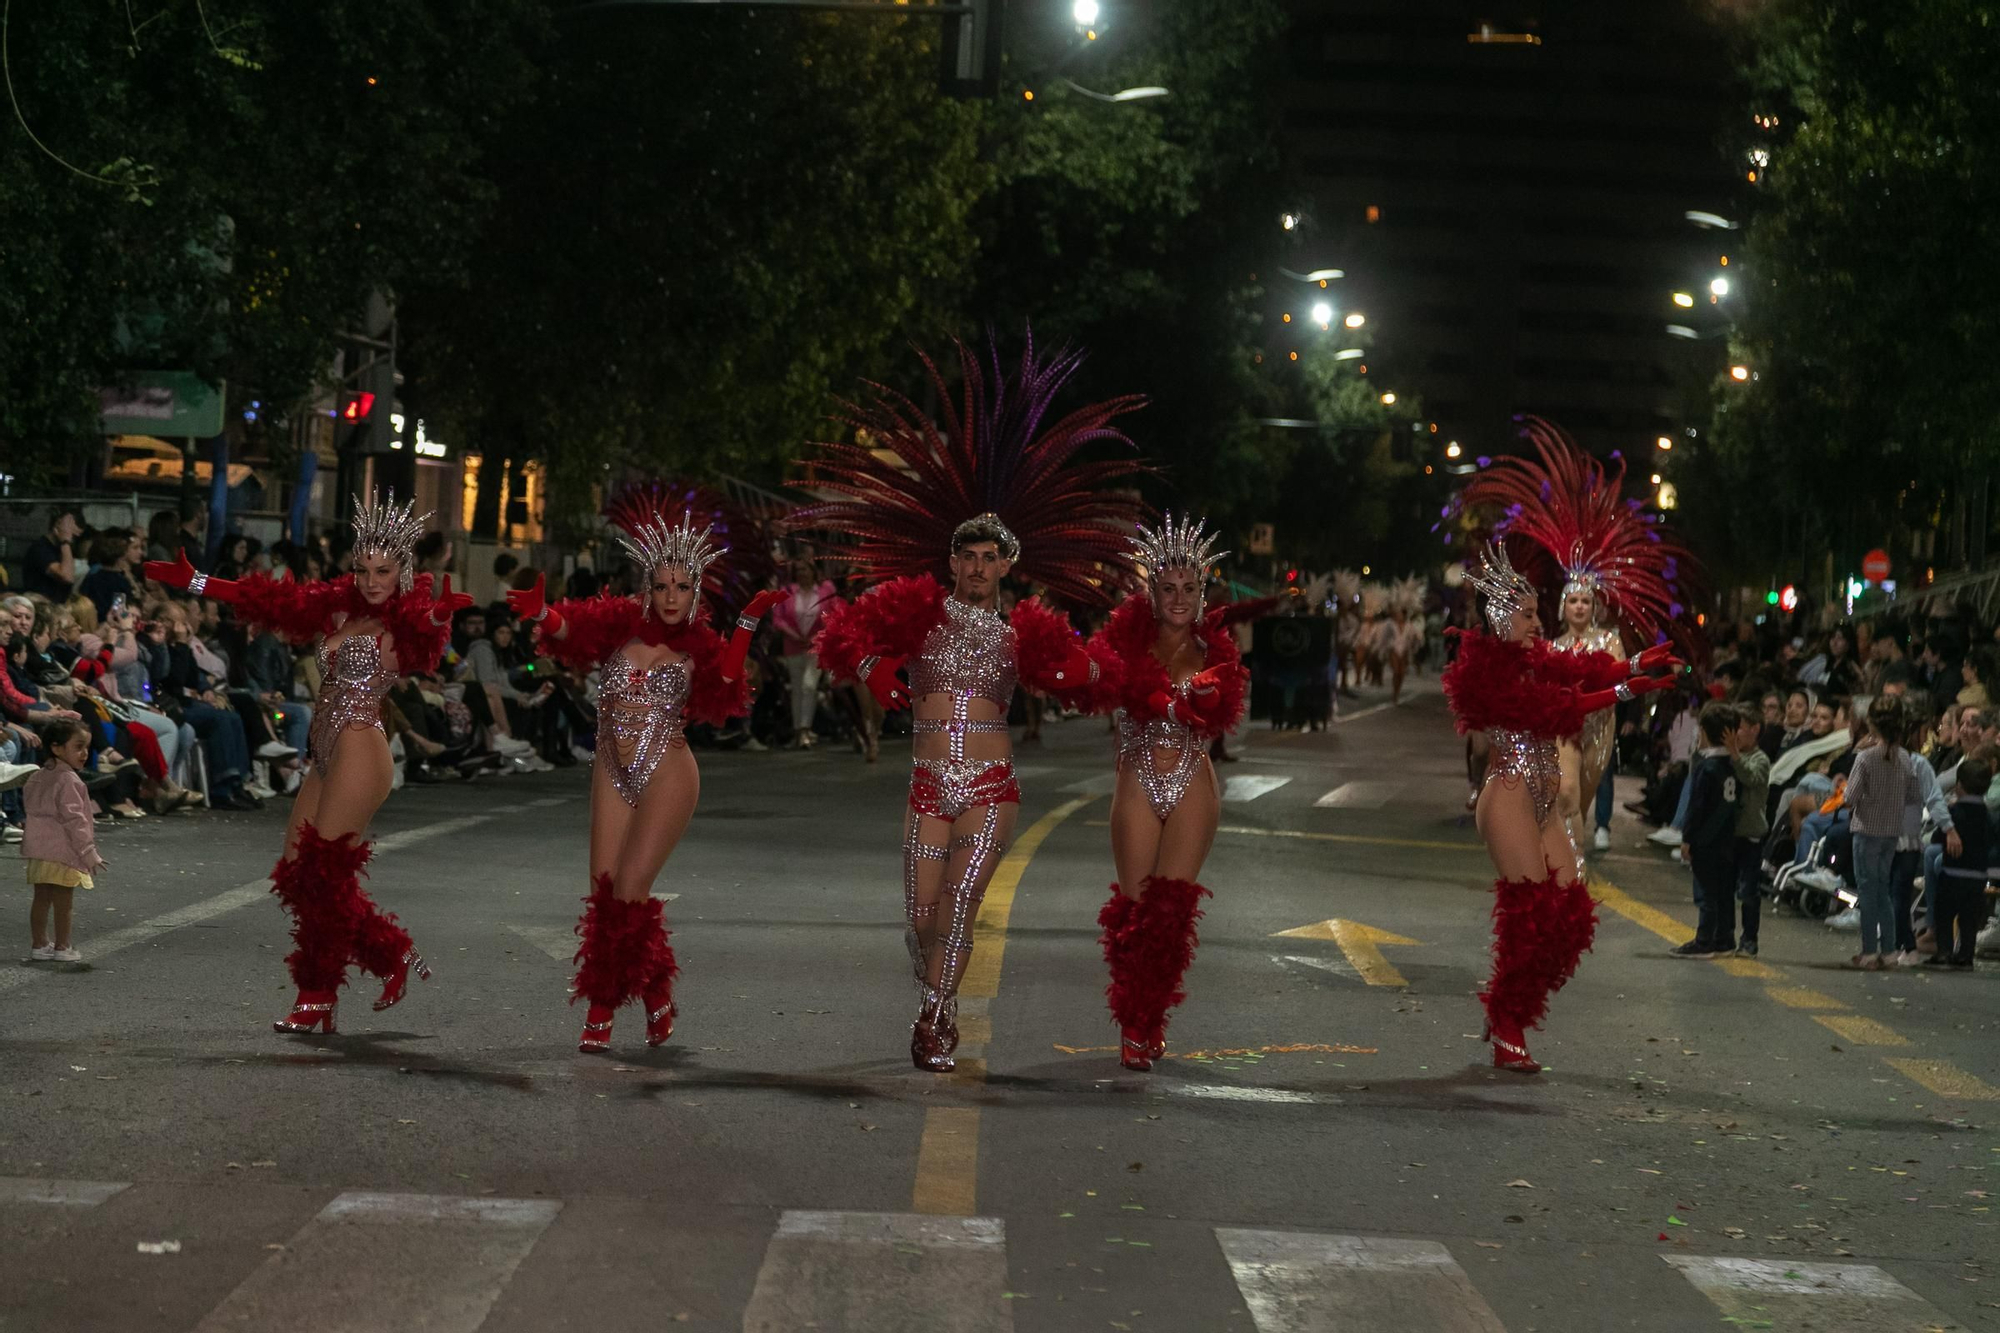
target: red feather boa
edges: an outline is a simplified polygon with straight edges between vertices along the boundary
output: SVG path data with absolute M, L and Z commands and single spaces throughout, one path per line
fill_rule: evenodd
M 1115 884 L 1099 916 L 1100 938 L 1111 977 L 1107 990 L 1108 1005 L 1118 1025 L 1152 1031 L 1163 1029 L 1167 1011 L 1186 999 L 1182 983 L 1197 946 L 1196 922 L 1201 918 L 1200 899 L 1210 896 L 1208 889 L 1192 881 L 1148 876 L 1137 899 L 1126 898 Z
M 1580 700 L 1579 683 L 1589 683 L 1589 673 L 1603 669 L 1591 659 L 1612 660 L 1607 653 L 1573 654 L 1554 649 L 1541 639 L 1516 644 L 1482 632 L 1457 634 L 1458 654 L 1442 675 L 1442 685 L 1459 733 L 1498 728 L 1557 738 L 1575 736 L 1581 729 L 1587 712 Z
M 734 681 L 723 680 L 717 663 L 726 645 L 721 636 L 704 621 L 667 628 L 643 615 L 643 605 L 630 597 L 606 595 L 587 599 L 565 599 L 553 608 L 562 618 L 565 632 L 560 636 L 537 635 L 538 649 L 575 670 L 588 671 L 599 667 L 624 646 L 634 640 L 653 646 L 665 646 L 689 659 L 690 693 L 686 710 L 687 720 L 719 726 L 750 709 L 750 686 L 746 675 Z
M 615 1009 L 631 997 L 653 994 L 669 989 L 678 970 L 664 922 L 662 901 L 653 897 L 627 902 L 613 896 L 611 876 L 601 873 L 595 877 L 584 913 L 575 930 L 581 942 L 573 961 L 579 966 L 572 983 L 572 1003 L 579 997 L 593 1004 Z
M 563 618 L 564 634 L 552 637 L 537 629 L 537 648 L 567 667 L 586 672 L 599 666 L 621 647 L 638 636 L 643 617 L 641 604 L 633 598 L 607 594 L 586 599 L 564 599 L 550 608 Z
M 1153 651 L 1159 628 L 1148 594 L 1129 595 L 1114 611 L 1091 641 L 1092 656 L 1101 662 L 1116 662 L 1115 691 L 1098 708 L 1121 707 L 1141 723 L 1156 716 L 1149 702 L 1156 694 L 1171 693 L 1171 679 Z M 1197 719 L 1187 718 L 1198 734 L 1212 738 L 1234 728 L 1241 717 L 1249 680 L 1233 637 L 1226 630 L 1239 608 L 1258 604 L 1240 603 L 1216 608 L 1207 614 L 1195 639 L 1204 648 L 1204 670 L 1219 669 L 1218 697 L 1209 704 L 1209 712 L 1219 721 L 1213 726 L 1202 726 Z M 1233 619 L 1246 619 L 1260 611 L 1235 615 Z
M 814 638 L 813 649 L 819 664 L 837 680 L 856 679 L 861 661 L 870 656 L 907 658 L 918 654 L 928 636 L 943 617 L 944 587 L 927 574 L 893 579 L 873 587 L 852 603 L 830 607 L 823 613 L 821 625 Z
M 450 638 L 450 624 L 432 623 L 432 584 L 430 574 L 417 574 L 410 591 L 393 594 L 383 605 L 370 605 L 357 593 L 351 574 L 331 580 L 300 583 L 253 574 L 235 582 L 230 604 L 237 620 L 252 628 L 267 629 L 291 643 L 306 643 L 335 629 L 339 618 L 379 620 L 389 636 L 398 666 L 407 672 L 428 672 L 434 669 Z
M 1500 1033 L 1524 1031 L 1539 1024 L 1547 1011 L 1549 997 L 1572 977 L 1582 953 L 1590 948 L 1596 924 L 1595 905 L 1583 883 L 1559 884 L 1554 872 L 1542 880 L 1496 880 L 1494 907 L 1493 975 L 1481 997 L 1493 1028 Z
M 280 860 L 273 869 L 271 890 L 292 917 L 291 933 L 296 948 L 284 959 L 296 986 L 301 990 L 332 991 L 343 985 L 359 932 L 376 910 L 359 888 L 359 878 L 371 854 L 372 846 L 353 835 L 327 840 L 309 822 L 300 826 L 294 858 Z
M 1067 618 L 1052 610 L 1038 599 L 1030 598 L 1018 603 L 1008 619 L 1016 641 L 1016 664 L 1020 679 L 1034 689 L 1044 693 L 1072 697 L 1080 690 L 1087 694 L 1091 686 L 1055 681 L 1055 674 L 1084 644 Z

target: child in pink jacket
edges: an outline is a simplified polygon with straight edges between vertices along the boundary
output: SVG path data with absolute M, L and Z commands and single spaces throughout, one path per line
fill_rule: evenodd
M 106 864 L 95 847 L 92 803 L 78 771 L 88 762 L 88 732 L 80 722 L 60 719 L 41 730 L 46 763 L 22 789 L 27 821 L 21 848 L 32 893 L 31 926 L 33 961 L 81 962 L 81 954 L 71 946 L 72 901 L 75 888 L 94 888 L 93 873 Z M 55 916 L 53 940 L 46 929 L 51 907 Z

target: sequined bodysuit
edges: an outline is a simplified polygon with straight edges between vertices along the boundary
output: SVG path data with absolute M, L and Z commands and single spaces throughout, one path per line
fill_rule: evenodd
M 324 780 L 339 735 L 348 728 L 371 727 L 387 736 L 381 716 L 382 701 L 398 677 L 383 662 L 380 634 L 351 634 L 331 648 L 323 637 L 315 649 L 322 682 L 308 731 L 308 762 Z
M 1604 708 L 1587 715 L 1576 743 L 1581 755 L 1582 800 L 1589 801 L 1610 762 L 1614 742 L 1615 708 Z M 1601 652 L 1612 653 L 1620 646 L 1617 630 L 1594 626 L 1579 635 L 1569 631 L 1553 642 L 1555 647 L 1578 653 Z
M 952 820 L 977 806 L 1020 800 L 1009 760 L 967 757 L 965 739 L 968 734 L 1007 734 L 1005 715 L 1017 684 L 1016 642 L 1013 630 L 998 614 L 948 597 L 943 603 L 944 619 L 931 631 L 909 669 L 911 694 L 919 701 L 930 695 L 950 695 L 949 717 L 919 717 L 912 726 L 915 736 L 946 735 L 947 757 L 913 759 L 912 804 L 925 813 Z M 970 715 L 973 699 L 988 699 L 1000 709 L 1000 717 L 977 720 Z
M 596 753 L 615 789 L 628 805 L 636 807 L 641 793 L 670 748 L 684 745 L 685 710 L 690 687 L 689 662 L 684 658 L 642 670 L 620 649 L 603 664 Z
M 1487 732 L 1491 748 L 1485 781 L 1525 782 L 1534 806 L 1538 827 L 1545 827 L 1557 798 L 1560 780 L 1556 741 L 1552 738 L 1509 729 L 1489 728 Z
M 1117 732 L 1117 760 L 1119 768 L 1130 766 L 1138 779 L 1155 817 L 1164 822 L 1181 801 L 1199 770 L 1208 745 L 1188 724 L 1163 716 L 1140 722 L 1122 707 L 1113 714 Z M 1176 702 L 1184 704 L 1189 694 L 1187 681 L 1172 687 Z M 1161 771 L 1160 752 L 1173 754 L 1171 765 Z

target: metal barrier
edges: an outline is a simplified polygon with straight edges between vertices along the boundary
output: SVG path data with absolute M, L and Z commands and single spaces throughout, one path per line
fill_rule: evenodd
M 133 494 L 55 493 L 34 497 L 0 497 L 0 560 L 5 562 L 9 586 L 20 587 L 20 562 L 28 546 L 47 533 L 52 508 L 71 505 L 81 510 L 86 525 L 93 529 L 140 527 L 140 496 Z M 72 552 L 81 557 L 82 551 Z

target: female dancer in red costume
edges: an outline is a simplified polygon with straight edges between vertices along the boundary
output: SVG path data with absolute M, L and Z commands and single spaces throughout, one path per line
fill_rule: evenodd
M 1170 513 L 1156 532 L 1142 526 L 1132 545 L 1147 578 L 1147 591 L 1129 595 L 1092 639 L 1088 649 L 1101 666 L 1101 687 L 1092 693 L 1099 710 L 1112 709 L 1117 731 L 1117 774 L 1110 819 L 1118 881 L 1100 912 L 1101 943 L 1110 973 L 1109 1007 L 1121 1030 L 1121 1062 L 1127 1069 L 1148 1070 L 1165 1052 L 1166 1011 L 1186 998 L 1180 984 L 1193 958 L 1200 899 L 1210 894 L 1197 880 L 1219 823 L 1220 791 L 1208 754 L 1210 742 L 1236 725 L 1249 682 L 1228 625 L 1266 609 L 1268 602 L 1204 610 L 1205 571 L 1221 556 L 1211 553 L 1215 535 L 1204 535 L 1202 522 L 1176 524 Z
M 403 999 L 410 971 L 427 980 L 431 972 L 394 916 L 380 911 L 358 881 L 371 852 L 365 831 L 391 787 L 392 763 L 381 715 L 382 699 L 402 671 L 431 671 L 448 643 L 453 612 L 472 598 L 453 592 L 446 574 L 433 601 L 429 574 L 415 575 L 413 547 L 429 514 L 413 518 L 414 501 L 398 509 L 391 491 L 386 503 L 354 501 L 352 573 L 329 581 L 297 583 L 255 575 L 231 583 L 196 572 L 184 556 L 145 564 L 145 578 L 233 606 L 237 620 L 295 643 L 314 642 L 322 677 L 308 739 L 308 770 L 294 799 L 283 856 L 273 870 L 273 891 L 292 916 L 295 949 L 285 960 L 299 992 L 291 1014 L 273 1025 L 280 1032 L 334 1031 L 337 996 L 351 962 L 386 983 L 373 1008 L 384 1011 Z
M 507 595 L 512 610 L 538 625 L 541 649 L 578 670 L 602 669 L 598 730 L 591 794 L 590 868 L 592 889 L 577 929 L 581 941 L 571 995 L 590 1004 L 578 1048 L 585 1053 L 607 1050 L 616 1009 L 633 996 L 643 998 L 650 1047 L 669 1040 L 677 1013 L 671 987 L 678 968 L 652 885 L 689 824 L 699 796 L 699 769 L 682 733 L 688 720 L 720 726 L 748 709 L 749 693 L 742 666 L 759 619 L 781 594 L 762 592 L 744 609 L 728 644 L 699 616 L 707 567 L 727 550 L 711 545 L 711 526 L 696 527 L 690 512 L 673 524 L 654 507 L 655 489 L 635 486 L 608 509 L 644 589 L 637 598 L 610 596 L 545 603 L 545 580 Z
M 1460 632 L 1458 652 L 1442 681 L 1459 732 L 1485 731 L 1491 751 L 1475 810 L 1476 823 L 1498 874 L 1495 885 L 1493 971 L 1482 996 L 1495 1067 L 1533 1074 L 1541 1069 L 1525 1047 L 1525 1030 L 1539 1024 L 1551 994 L 1565 985 L 1594 936 L 1595 908 L 1582 879 L 1582 860 L 1563 820 L 1555 817 L 1559 783 L 1557 740 L 1577 735 L 1591 711 L 1670 685 L 1680 664 L 1663 645 L 1625 661 L 1604 653 L 1556 649 L 1541 637 L 1535 587 L 1512 567 L 1503 548 L 1491 544 L 1466 579 L 1485 599 L 1485 614 L 1492 633 Z
M 1030 345 L 1017 372 L 989 389 L 978 361 L 960 344 L 963 389 L 941 435 L 908 400 L 878 387 L 874 405 L 849 411 L 875 447 L 893 450 L 900 464 L 885 463 L 866 447 L 830 443 L 808 482 L 854 498 L 807 508 L 794 521 L 859 536 L 853 559 L 866 574 L 888 578 L 852 603 L 827 612 L 814 643 L 819 662 L 837 679 L 860 679 L 887 709 L 915 706 L 913 774 L 903 831 L 906 938 L 921 999 L 910 1042 L 914 1066 L 939 1073 L 955 1069 L 957 993 L 973 948 L 973 926 L 988 883 L 1014 828 L 1021 793 L 1014 777 L 1007 713 L 1017 681 L 1067 700 L 1087 696 L 1100 671 L 1066 620 L 1034 599 L 1021 601 L 1007 620 L 994 609 L 1001 581 L 1017 568 L 1053 592 L 1081 601 L 1103 600 L 1105 584 L 1127 569 L 1119 534 L 1136 518 L 1137 502 L 1110 484 L 1134 470 L 1126 460 L 1064 466 L 1077 449 L 1096 439 L 1131 443 L 1108 422 L 1140 402 L 1128 397 L 1083 407 L 1044 431 L 1039 424 L 1054 394 L 1076 369 L 1077 357 L 1068 353 L 1037 363 Z M 926 571 L 949 551 L 950 590 Z M 940 403 L 954 402 L 932 362 L 924 360 Z

